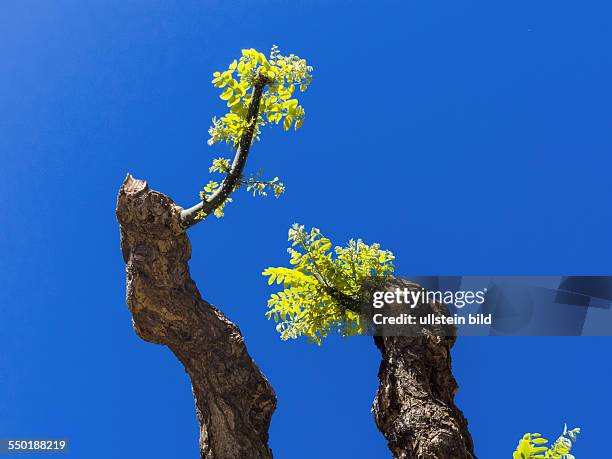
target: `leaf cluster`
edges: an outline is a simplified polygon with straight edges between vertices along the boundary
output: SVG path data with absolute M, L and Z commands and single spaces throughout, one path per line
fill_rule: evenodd
M 256 139 L 259 139 L 260 127 L 270 123 L 280 124 L 281 120 L 286 131 L 293 125 L 296 130 L 303 124 L 305 111 L 293 94 L 298 86 L 301 92 L 307 89 L 312 79 L 312 67 L 308 66 L 305 60 L 293 54 L 284 57 L 274 45 L 268 58 L 264 54 L 253 49 L 242 50 L 242 55 L 239 60 L 234 60 L 224 72 L 214 72 L 212 82 L 216 88 L 223 89 L 220 98 L 226 101 L 230 112 L 218 119 L 215 117 L 209 131 L 210 136 L 209 145 L 223 141 L 237 148 L 243 134 L 249 126 L 246 119 L 248 109 L 252 96 L 252 90 L 259 78 L 265 78 L 266 86 L 262 96 L 256 120 Z
M 228 103 L 229 112 L 220 118 L 213 118 L 213 123 L 209 130 L 210 138 L 207 144 L 212 145 L 218 142 L 224 142 L 236 149 L 244 135 L 254 122 L 253 137 L 259 141 L 260 128 L 271 123 L 279 124 L 281 120 L 285 131 L 293 125 L 296 130 L 303 125 L 305 110 L 293 96 L 297 86 L 302 91 L 306 90 L 312 79 L 312 67 L 308 66 L 305 60 L 293 54 L 283 56 L 275 44 L 268 57 L 254 49 L 243 49 L 241 58 L 233 61 L 225 71 L 214 73 L 212 82 L 215 87 L 222 89 L 220 98 Z M 276 177 L 270 180 L 260 179 L 261 172 L 246 178 L 242 175 L 232 192 L 243 186 L 255 196 L 267 196 L 271 194 L 278 198 L 285 190 L 285 185 Z M 253 96 L 254 87 L 263 81 L 265 84 L 255 118 L 251 122 L 246 119 Z M 209 169 L 210 173 L 229 174 L 231 169 L 231 159 L 223 157 L 214 160 Z M 222 185 L 223 179 L 209 181 L 200 193 L 200 199 L 207 201 Z M 217 218 L 224 216 L 224 207 L 233 200 L 228 196 L 213 212 Z M 207 215 L 201 210 L 197 215 L 198 220 L 204 219 Z
M 566 424 L 563 433 L 550 447 L 547 447 L 548 440 L 544 438 L 538 433 L 526 433 L 519 442 L 517 448 L 513 454 L 513 459 L 534 459 L 538 458 L 545 459 L 575 459 L 570 452 L 579 432 L 580 434 L 580 428 L 576 428 L 568 430 Z
M 381 249 L 379 244 L 366 245 L 362 240 L 350 240 L 345 247 L 337 246 L 332 250 L 332 243 L 315 227 L 309 232 L 304 230 L 304 226 L 294 224 L 289 231 L 288 238 L 291 246 L 288 251 L 292 268 L 282 267 L 270 267 L 263 271 L 270 285 L 275 282 L 284 286 L 283 290 L 272 294 L 268 302 L 267 318 L 277 321 L 276 328 L 283 340 L 295 339 L 303 335 L 310 341 L 321 345 L 322 339 L 335 332 L 345 336 L 360 334 L 364 331 L 357 306 L 362 284 L 368 278 L 389 276 L 394 272 L 393 255 L 390 251 Z

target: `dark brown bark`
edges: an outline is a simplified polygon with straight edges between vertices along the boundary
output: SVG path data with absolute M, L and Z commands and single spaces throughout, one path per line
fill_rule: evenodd
M 212 459 L 272 458 L 272 453 L 268 445 L 268 430 L 272 414 L 276 406 L 276 396 L 271 386 L 248 354 L 240 330 L 218 310 L 201 298 L 199 291 L 190 276 L 188 264 L 192 248 L 181 221 L 182 208 L 165 195 L 151 190 L 144 181 L 127 176 L 118 195 L 117 216 L 121 229 L 121 245 L 126 267 L 127 289 L 127 304 L 132 315 L 134 329 L 141 338 L 149 342 L 168 346 L 184 366 L 191 380 L 200 430 L 200 458 Z
M 374 340 L 382 355 L 382 359 L 379 371 L 379 386 L 373 406 L 373 412 L 377 426 L 386 438 L 394 459 L 475 459 L 472 439 L 467 426 L 467 421 L 454 402 L 454 396 L 458 388 L 451 369 L 451 349 L 456 339 L 453 327 L 450 336 L 376 336 Z M 399 279 L 401 285 L 410 288 L 419 288 L 414 284 Z

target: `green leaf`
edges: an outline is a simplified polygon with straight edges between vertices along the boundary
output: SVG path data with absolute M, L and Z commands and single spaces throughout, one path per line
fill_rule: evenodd
M 220 96 L 221 99 L 226 100 L 230 99 L 233 95 L 234 92 L 232 88 L 229 87 L 224 90 L 224 91 Z

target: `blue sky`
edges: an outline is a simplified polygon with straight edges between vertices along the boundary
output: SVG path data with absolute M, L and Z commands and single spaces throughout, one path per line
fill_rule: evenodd
M 273 44 L 308 59 L 314 67 L 314 81 L 302 100 L 307 113 L 305 126 L 297 133 L 265 131 L 248 164 L 284 179 L 288 189 L 280 201 L 237 196 L 223 220 L 210 220 L 189 231 L 193 243 L 192 274 L 205 298 L 223 310 L 242 329 L 250 352 L 278 392 L 279 404 L 271 426 L 271 445 L 277 458 L 365 458 L 390 456 L 369 412 L 376 388 L 379 357 L 371 338 L 331 339 L 319 348 L 300 342 L 282 343 L 264 316 L 268 287 L 260 273 L 265 266 L 286 264 L 286 230 L 294 221 L 317 227 L 339 244 L 353 236 L 380 243 L 397 254 L 399 274 L 608 274 L 612 250 L 612 187 L 609 180 L 612 112 L 610 2 L 538 1 L 325 2 L 321 1 L 6 1 L 0 7 L 0 151 L 2 162 L 0 227 L 0 436 L 70 437 L 74 458 L 197 457 L 197 428 L 188 377 L 168 349 L 143 342 L 135 336 L 124 300 L 125 279 L 114 212 L 117 190 L 128 171 L 185 206 L 194 204 L 212 158 L 223 154 L 223 147 L 206 147 L 208 124 L 224 107 L 210 81 L 212 72 L 227 65 L 245 46 L 266 50 Z M 595 457 L 608 428 L 612 404 L 608 379 L 612 371 L 609 338 L 461 338 L 453 351 L 453 367 L 460 386 L 457 401 L 468 418 L 479 458 L 509 457 L 522 433 L 535 430 L 555 438 L 565 422 L 584 428 L 575 450 L 578 458 Z

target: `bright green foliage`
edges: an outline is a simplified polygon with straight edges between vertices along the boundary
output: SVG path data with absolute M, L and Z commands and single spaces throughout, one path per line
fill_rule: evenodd
M 212 82 L 215 87 L 222 89 L 220 99 L 227 101 L 228 113 L 219 119 L 213 117 L 213 123 L 209 130 L 210 138 L 207 144 L 212 145 L 218 142 L 224 142 L 231 145 L 234 149 L 238 147 L 241 138 L 249 126 L 247 119 L 247 111 L 252 98 L 252 91 L 259 78 L 265 78 L 266 84 L 263 91 L 254 130 L 254 138 L 258 140 L 262 126 L 273 123 L 278 124 L 282 121 L 285 130 L 289 130 L 292 125 L 297 130 L 303 123 L 305 112 L 293 96 L 296 88 L 305 91 L 312 80 L 312 67 L 308 66 L 305 60 L 291 54 L 287 56 L 281 55 L 277 47 L 273 45 L 269 58 L 254 49 L 242 49 L 242 56 L 230 64 L 228 69 L 222 72 L 215 72 Z M 272 194 L 278 198 L 284 191 L 286 186 L 276 177 L 271 180 L 260 180 L 260 173 L 241 179 L 239 186 L 245 185 L 247 190 L 255 195 L 266 196 Z M 230 159 L 221 157 L 214 160 L 209 170 L 213 173 L 228 174 L 232 163 Z M 211 180 L 200 193 L 200 197 L 204 200 L 211 196 L 222 184 L 217 181 Z M 219 218 L 224 215 L 224 206 L 232 200 L 229 198 L 213 212 Z M 200 219 L 207 215 L 199 215 Z
M 302 125 L 305 112 L 296 99 L 292 97 L 297 86 L 302 91 L 306 90 L 312 79 L 312 67 L 308 66 L 305 60 L 291 54 L 287 56 L 281 55 L 277 47 L 273 45 L 269 58 L 254 49 L 242 50 L 242 57 L 232 62 L 227 70 L 214 73 L 213 85 L 223 90 L 219 98 L 226 100 L 230 112 L 219 119 L 213 117 L 213 124 L 209 130 L 211 137 L 208 143 L 211 145 L 222 140 L 237 147 L 240 139 L 248 126 L 246 119 L 247 111 L 252 95 L 251 91 L 261 74 L 266 78 L 267 84 L 260 104 L 256 130 L 257 140 L 260 133 L 260 127 L 273 122 L 277 124 L 282 120 L 284 129 L 287 130 L 293 125 L 296 130 Z
M 550 448 L 546 447 L 548 440 L 544 439 L 539 433 L 525 434 L 519 443 L 516 450 L 513 454 L 513 459 L 533 459 L 537 458 L 554 459 L 575 459 L 575 457 L 570 453 L 573 443 L 580 432 L 580 428 L 576 428 L 568 430 L 566 425 L 565 425 L 563 434 L 554 442 Z
M 284 183 L 280 182 L 278 177 L 276 177 L 271 180 L 263 181 L 259 179 L 262 171 L 258 171 L 257 173 L 242 182 L 245 185 L 248 192 L 252 192 L 253 196 L 267 196 L 270 192 L 274 194 L 274 196 L 278 198 L 285 190 Z
M 246 186 L 247 191 L 253 193 L 253 196 L 261 196 L 266 197 L 271 192 L 276 198 L 280 197 L 285 190 L 284 184 L 276 177 L 270 180 L 260 180 L 261 171 L 246 179 L 242 178 L 239 183 L 239 186 Z M 214 160 L 209 170 L 211 173 L 215 172 L 225 174 L 229 171 L 229 160 L 225 158 L 219 158 Z M 211 180 L 200 193 L 200 198 L 204 200 L 208 199 L 221 185 L 218 181 Z M 224 209 L 227 203 L 232 202 L 232 198 L 228 197 L 223 203 L 214 210 L 214 215 L 219 218 L 224 216 Z M 201 214 L 200 219 L 206 216 Z
M 208 183 L 200 193 L 200 199 L 205 200 L 215 192 L 221 185 L 219 182 L 211 180 Z M 214 210 L 214 215 L 218 218 L 224 217 L 224 208 L 230 201 L 231 203 L 233 198 L 229 197 Z M 201 213 L 197 218 L 202 219 L 207 216 L 200 211 Z M 211 170 L 213 168 L 211 165 Z
M 367 245 L 360 240 L 350 240 L 347 246 L 343 247 L 338 246 L 333 249 L 330 240 L 324 237 L 316 227 L 309 232 L 304 231 L 304 227 L 295 223 L 289 231 L 288 239 L 293 245 L 287 250 L 291 257 L 290 262 L 293 268 L 279 267 L 266 269 L 262 274 L 269 277 L 268 282 L 271 286 L 275 281 L 285 287 L 282 291 L 272 294 L 268 302 L 267 318 L 277 321 L 277 328 L 282 340 L 295 339 L 302 335 L 308 337 L 309 342 L 320 344 L 323 338 L 334 332 L 349 336 L 364 333 L 358 311 L 351 309 L 358 300 L 363 281 L 375 277 L 383 277 L 392 275 L 394 255 L 389 251 L 380 249 L 379 244 Z
M 277 199 L 285 190 L 284 184 L 280 182 L 278 176 L 271 180 L 259 180 L 260 172 L 246 179 L 240 181 L 239 186 L 246 186 L 247 191 L 252 192 L 254 196 L 268 196 L 268 192 L 272 192 Z M 230 161 L 226 158 L 219 158 L 214 160 L 208 172 L 214 173 L 227 174 L 230 169 Z M 218 181 L 211 180 L 200 193 L 200 197 L 204 200 L 210 197 L 221 185 Z M 220 206 L 215 209 L 214 215 L 219 218 L 224 216 L 224 206 L 233 200 L 229 196 Z

